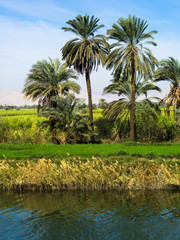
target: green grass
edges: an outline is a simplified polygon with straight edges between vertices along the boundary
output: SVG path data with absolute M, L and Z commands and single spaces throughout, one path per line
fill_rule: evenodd
M 13 109 L 8 110 L 2 109 L 0 109 L 0 115 L 1 117 L 6 116 L 13 116 L 28 115 L 37 115 L 37 109 L 19 109 L 21 110 Z M 93 111 L 95 118 L 97 118 L 97 116 L 101 116 L 102 118 L 102 113 L 103 109 L 98 108 L 94 110 Z M 88 108 L 87 111 L 88 113 Z
M 21 110 L 13 109 L 10 110 L 0 109 L 0 115 L 1 117 L 8 116 L 13 116 L 28 115 L 37 115 L 37 109 L 19 109 Z
M 46 144 L 42 145 L 32 144 L 0 144 L 0 159 L 24 159 L 45 158 L 53 158 L 73 156 L 76 157 L 81 157 L 104 156 L 114 156 L 125 155 L 141 157 L 152 158 L 164 157 L 170 158 L 174 157 L 180 159 L 180 143 L 174 144 L 153 144 L 149 145 L 143 144 L 93 144 L 69 145 L 60 145 Z

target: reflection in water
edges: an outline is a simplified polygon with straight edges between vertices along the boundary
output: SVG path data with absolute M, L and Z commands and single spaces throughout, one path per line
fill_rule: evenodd
M 180 193 L 174 192 L 158 192 L 107 192 L 103 193 L 99 192 L 92 193 L 88 192 L 67 192 L 45 193 L 33 193 L 29 192 L 22 194 L 4 193 L 0 193 L 0 239 L 4 240 L 13 239 L 25 240 L 28 239 L 48 239 L 52 240 L 57 239 L 65 240 L 78 239 L 87 239 L 129 240 L 146 240 L 150 239 L 155 240 L 173 240 L 180 239 Z

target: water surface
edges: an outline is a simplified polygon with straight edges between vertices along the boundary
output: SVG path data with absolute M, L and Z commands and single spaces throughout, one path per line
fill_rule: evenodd
M 90 239 L 97 240 L 132 240 L 176 240 L 180 239 L 180 192 L 158 192 L 154 191 L 152 192 L 98 192 L 94 193 L 86 192 L 67 192 L 45 193 L 35 193 L 29 192 L 21 194 L 16 193 L 4 193 L 0 192 L 0 240 L 21 240 L 48 239 L 52 240 L 56 239 L 65 240 L 86 240 Z

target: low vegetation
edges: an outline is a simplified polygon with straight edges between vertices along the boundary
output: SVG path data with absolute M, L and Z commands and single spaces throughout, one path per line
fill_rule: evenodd
M 144 157 L 152 159 L 152 158 L 157 157 L 171 158 L 175 157 L 180 159 L 180 143 L 173 144 L 169 143 L 163 144 L 150 144 L 134 143 L 128 142 L 123 144 L 87 144 L 65 145 L 43 144 L 39 145 L 35 144 L 0 144 L 0 159 L 18 159 L 51 158 L 65 158 L 69 156 L 75 157 L 79 157 L 106 156 L 104 157 L 111 156 L 118 156 L 120 155 Z
M 147 47 L 151 45 L 156 46 L 153 35 L 158 31 L 147 31 L 147 22 L 131 15 L 127 18 L 120 18 L 107 32 L 107 36 L 95 33 L 105 25 L 99 24 L 99 19 L 86 14 L 85 16 L 78 15 L 75 19 L 67 21 L 68 27 L 63 27 L 63 30 L 72 32 L 78 37 L 67 42 L 62 49 L 62 59 L 66 61 L 63 65 L 58 59 L 41 60 L 34 64 L 27 75 L 23 91 L 27 99 L 38 100 L 37 110 L 33 109 L 27 110 L 18 108 L 11 110 L 7 105 L 0 113 L 0 186 L 4 189 L 54 190 L 59 189 L 137 189 L 156 189 L 179 188 L 180 182 L 180 143 L 172 143 L 180 141 L 180 63 L 172 57 L 159 62 Z M 92 103 L 92 97 L 90 76 L 92 71 L 97 69 L 100 64 L 112 71 L 112 77 L 111 84 L 104 89 L 104 93 L 116 94 L 119 99 L 108 104 L 104 99 L 100 99 L 98 106 L 102 109 L 96 109 L 96 105 Z M 169 95 L 162 99 L 155 98 L 155 101 L 147 97 L 150 90 L 162 91 L 154 84 L 160 81 L 169 81 L 171 85 Z M 78 101 L 74 95 L 80 93 L 80 86 L 73 80 L 77 79 L 77 73 L 85 75 L 88 97 L 88 107 L 82 100 Z M 109 38 L 112 42 L 111 46 L 108 42 Z
M 179 188 L 180 184 L 180 143 L 152 144 L 147 144 L 127 142 L 123 144 L 94 144 L 60 145 L 48 144 L 44 145 L 30 144 L 0 144 L 0 188 L 6 190 L 38 190 L 42 191 L 49 190 L 71 189 L 98 190 L 117 190 L 164 189 L 170 189 Z
M 180 163 L 176 160 L 167 161 L 154 160 L 148 161 L 144 159 L 124 159 L 123 157 L 117 158 L 94 158 L 88 159 L 73 158 L 69 159 L 63 159 L 59 162 L 55 162 L 43 158 L 37 161 L 29 161 L 23 162 L 11 161 L 11 162 L 4 160 L 0 162 L 0 187 L 5 190 L 16 189 L 23 190 L 23 189 L 44 191 L 45 190 L 76 189 L 93 190 L 113 189 L 120 190 L 126 189 L 130 190 L 151 189 L 166 189 L 179 188 L 180 182 Z
M 34 143 L 46 143 L 50 141 L 50 133 L 49 129 L 42 129 L 41 127 L 41 123 L 47 119 L 42 117 L 40 118 L 36 115 L 38 114 L 33 114 L 35 110 L 31 111 L 29 115 L 22 110 L 11 110 L 9 115 L 2 115 L 4 116 L 0 118 L 0 142 L 3 143 Z M 4 114 L 3 109 L 2 111 L 1 109 L 0 114 Z M 19 113 L 16 115 L 16 111 Z
M 42 116 L 37 116 L 37 109 L 6 110 L 2 109 L 0 111 L 0 143 L 13 144 L 28 143 L 41 144 L 50 143 L 52 138 L 51 135 L 50 126 L 43 127 L 43 123 L 49 119 Z M 180 131 L 179 118 L 175 122 L 172 115 L 168 117 L 165 113 L 162 107 L 159 115 L 151 109 L 149 105 L 136 110 L 136 137 L 137 141 L 146 142 L 179 141 Z M 93 110 L 95 130 L 95 136 L 96 142 L 120 142 L 129 140 L 129 119 L 118 121 L 118 118 L 114 121 L 103 116 L 103 109 L 97 109 Z M 68 123 L 64 122 L 65 127 L 61 130 L 57 122 L 57 140 L 61 143 L 88 143 L 90 137 L 87 131 L 87 126 L 86 126 L 88 118 L 86 105 L 81 109 L 82 104 L 78 106 L 78 103 L 77 106 L 73 111 L 74 120 L 68 121 L 68 118 L 64 118 Z M 72 132 L 71 122 L 76 124 L 76 128 Z M 55 111 L 49 112 L 45 111 L 47 115 L 54 114 Z M 68 116 L 70 116 L 70 107 L 68 111 Z M 76 129 L 78 133 L 77 135 Z

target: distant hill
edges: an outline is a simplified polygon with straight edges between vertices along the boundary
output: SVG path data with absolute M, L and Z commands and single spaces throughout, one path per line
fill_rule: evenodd
M 20 92 L 12 90 L 0 90 L 0 105 L 9 105 L 13 106 L 11 105 L 19 106 L 28 105 L 32 105 L 36 104 L 36 102 L 28 101 L 28 100 L 24 98 L 24 94 Z
M 24 98 L 24 94 L 18 91 L 10 90 L 0 90 L 0 105 L 13 105 L 17 106 L 32 105 L 37 104 L 37 100 L 36 102 L 33 102 Z M 99 99 L 103 98 L 106 99 L 107 102 L 113 101 L 113 100 L 117 99 L 117 97 L 115 98 L 112 94 L 111 96 L 107 95 L 102 95 L 98 93 L 97 94 L 93 94 L 93 103 L 94 103 L 98 104 L 99 100 Z M 81 92 L 78 96 L 77 94 L 77 98 L 80 98 L 85 99 L 86 104 L 87 102 L 87 95 L 85 91 L 81 91 Z

